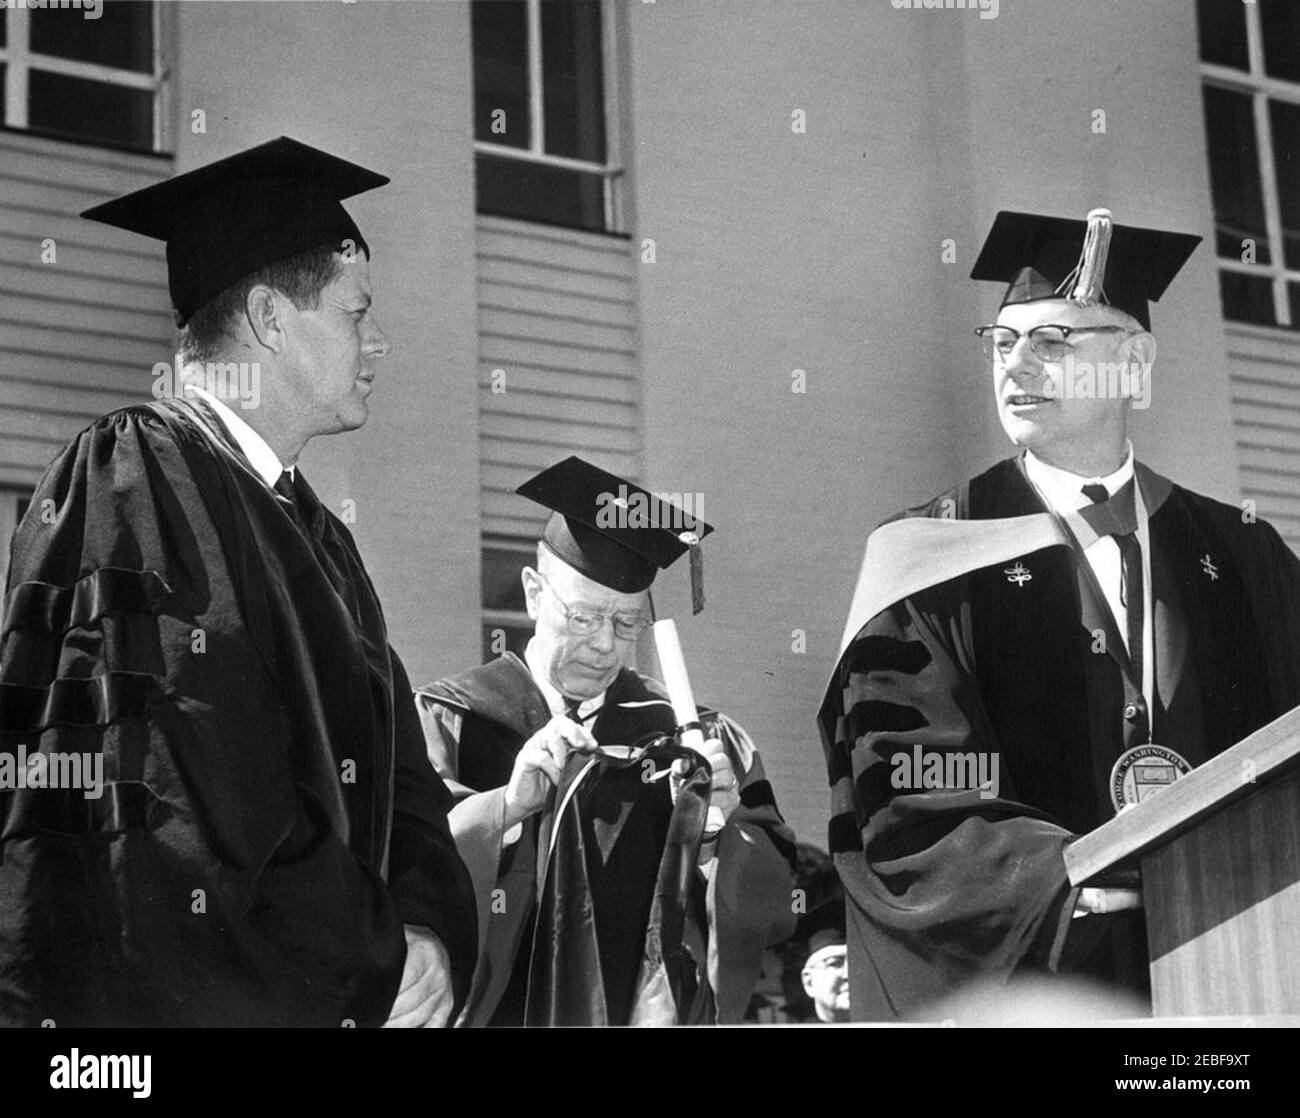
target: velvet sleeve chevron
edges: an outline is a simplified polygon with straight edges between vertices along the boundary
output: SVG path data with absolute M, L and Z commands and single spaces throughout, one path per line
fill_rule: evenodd
M 849 644 L 838 665 L 819 716 L 833 802 L 828 842 L 846 891 L 852 1012 L 857 1021 L 924 1016 L 926 1005 L 973 977 L 1004 978 L 1020 965 L 1048 964 L 1068 922 L 1069 890 L 1061 851 L 1072 836 L 1038 811 L 1016 802 L 1009 774 L 993 767 L 999 750 L 970 673 L 970 639 L 964 623 L 962 578 L 897 603 L 869 621 Z
M 792 893 L 794 886 L 795 835 L 781 815 L 760 756 L 744 727 L 726 715 L 707 711 L 700 714 L 707 734 L 718 737 L 736 762 L 740 781 L 740 805 L 732 814 L 718 838 L 716 867 L 707 892 L 710 929 L 708 970 L 720 1024 L 739 1022 L 747 1009 L 761 967 L 764 950 L 787 939 L 795 929 Z
M 393 1002 L 405 953 L 401 917 L 377 872 L 354 856 L 335 826 L 338 770 L 329 759 L 315 778 L 293 751 L 294 734 L 284 711 L 297 676 L 275 666 L 295 646 L 254 640 L 250 625 L 265 624 L 275 590 L 231 471 L 195 430 L 186 434 L 150 405 L 115 412 L 83 431 L 47 471 L 15 536 L 0 657 L 0 763 L 23 756 L 82 761 L 79 786 L 0 784 L 0 1024 L 113 1025 L 298 1025 L 381 1024 Z

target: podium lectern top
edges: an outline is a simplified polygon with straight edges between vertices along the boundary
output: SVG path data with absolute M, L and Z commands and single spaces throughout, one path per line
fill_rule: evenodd
M 1177 836 L 1212 811 L 1247 793 L 1252 786 L 1269 778 L 1300 754 L 1300 707 L 1296 707 L 1174 783 L 1072 843 L 1063 853 L 1071 885 L 1083 885 L 1102 872 L 1123 866 L 1137 856 Z

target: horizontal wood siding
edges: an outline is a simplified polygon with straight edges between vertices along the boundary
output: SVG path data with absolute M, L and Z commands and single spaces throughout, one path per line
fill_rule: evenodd
M 1272 523 L 1296 551 L 1300 553 L 1300 333 L 1286 333 L 1231 324 L 1227 326 L 1229 368 L 1238 456 L 1244 497 L 1255 501 L 1258 515 Z
M 517 486 L 537 471 L 575 452 L 614 473 L 636 479 L 640 472 L 639 390 L 636 351 L 634 267 L 631 247 L 626 240 L 481 216 L 477 228 L 481 488 L 484 536 L 536 538 L 546 517 L 543 509 L 513 493 Z
M 150 397 L 153 365 L 169 360 L 174 337 L 162 244 L 78 218 L 78 212 L 107 199 L 158 182 L 170 172 L 169 160 L 91 148 L 13 133 L 0 133 L 0 485 L 20 490 L 33 485 L 63 444 L 83 426 L 108 410 Z M 54 240 L 55 262 L 42 262 L 43 241 Z

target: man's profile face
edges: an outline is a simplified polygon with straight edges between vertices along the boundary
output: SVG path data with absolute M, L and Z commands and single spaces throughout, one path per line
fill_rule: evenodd
M 805 992 L 813 1002 L 819 1019 L 823 1021 L 849 1021 L 850 1004 L 846 946 L 842 943 L 824 946 L 808 957 L 802 972 L 802 981 Z
M 371 293 L 368 263 L 363 254 L 348 263 L 337 253 L 338 275 L 322 289 L 318 309 L 300 309 L 288 304 L 285 314 L 287 339 L 286 368 L 304 424 L 311 434 L 324 434 L 360 428 L 368 418 L 368 398 L 372 390 L 377 361 L 391 348 L 371 310 Z
M 1014 445 L 1032 450 L 1050 462 L 1077 456 L 1079 450 L 1089 451 L 1123 439 L 1130 399 L 1109 392 L 1111 383 L 1121 383 L 1105 371 L 1118 362 L 1128 366 L 1130 337 L 1115 331 L 1070 336 L 1066 357 L 1056 361 L 1045 361 L 1034 352 L 1028 339 L 1020 337 L 1011 353 L 993 359 L 992 367 L 998 414 L 1004 429 Z M 996 322 L 1024 334 L 1038 325 L 1053 324 L 1076 328 L 1113 325 L 1094 307 L 1079 307 L 1063 299 L 1004 306 Z M 1096 372 L 1090 394 L 1086 381 L 1079 376 L 1086 364 Z M 1066 379 L 1073 369 L 1076 394 L 1067 390 Z M 1122 383 L 1129 383 L 1126 371 Z
M 528 613 L 535 621 L 534 648 L 552 686 L 565 696 L 577 699 L 593 698 L 603 693 L 632 656 L 636 641 L 615 637 L 610 614 L 649 618 L 648 593 L 621 593 L 590 579 L 542 547 L 538 571 L 527 567 L 522 574 Z M 605 614 L 594 634 L 582 636 L 571 633 L 558 596 L 573 611 L 588 615 Z

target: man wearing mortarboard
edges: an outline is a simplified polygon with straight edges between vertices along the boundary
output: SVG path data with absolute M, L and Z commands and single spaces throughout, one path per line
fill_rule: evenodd
M 926 1016 L 926 1006 L 972 978 L 1010 980 L 1032 971 L 1072 971 L 1150 994 L 1139 881 L 1122 878 L 1079 890 L 1068 884 L 1062 853 L 1068 843 L 1300 703 L 1300 563 L 1269 524 L 1171 482 L 1136 460 L 1126 432 L 1130 405 L 1149 402 L 1156 346 L 1147 314 L 1200 241 L 1192 236 L 1116 225 L 1099 209 L 1082 221 L 1006 212 L 999 214 L 971 276 L 1008 284 L 995 324 L 978 328 L 1002 424 L 1019 454 L 875 530 L 870 537 L 839 660 L 819 715 L 832 789 L 831 850 L 846 888 L 852 1012 L 857 1021 Z
M 389 644 L 382 610 L 348 529 L 321 504 L 294 463 L 308 439 L 362 426 L 380 359 L 390 348 L 370 309 L 369 247 L 339 200 L 385 184 L 385 177 L 285 137 L 94 208 L 83 216 L 166 241 L 170 291 L 187 362 L 180 392 L 111 413 L 76 435 L 39 484 L 14 540 L 0 656 L 0 765 L 17 757 L 83 756 L 104 778 L 96 790 L 8 783 L 0 795 L 0 1023 L 68 1026 L 434 1025 L 446 1022 L 467 988 L 477 945 L 469 878 L 448 830 L 448 792 L 428 766 L 404 668 Z M 194 370 L 247 362 L 259 380 L 251 398 Z
M 703 753 L 688 756 L 672 743 L 677 719 L 661 684 L 631 667 L 637 640 L 653 619 L 649 590 L 657 572 L 700 544 L 710 527 L 679 508 L 574 456 L 530 479 L 517 491 L 552 511 L 537 549 L 537 565 L 521 572 L 526 609 L 536 626 L 521 658 L 511 654 L 416 691 L 431 760 L 457 797 L 450 825 L 477 886 L 481 954 L 461 1025 L 607 1025 L 739 1022 L 758 976 L 765 947 L 785 940 L 793 928 L 793 836 L 781 818 L 759 756 L 746 732 L 725 714 L 702 709 Z M 612 515 L 617 501 L 630 516 Z
M 801 843 L 799 847 L 796 873 L 800 899 L 800 913 L 794 935 L 781 949 L 782 967 L 781 986 L 785 1001 L 786 1019 L 797 1022 L 845 1022 L 850 1021 L 844 891 L 831 857 L 814 845 Z
M 843 897 L 827 899 L 802 917 L 797 933 L 803 958 L 800 977 L 804 993 L 811 1000 L 816 1019 L 824 1023 L 842 1023 L 850 1020 L 850 997 Z

